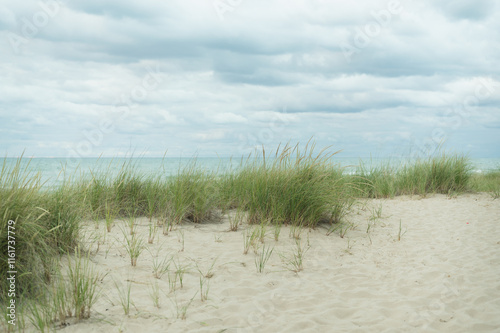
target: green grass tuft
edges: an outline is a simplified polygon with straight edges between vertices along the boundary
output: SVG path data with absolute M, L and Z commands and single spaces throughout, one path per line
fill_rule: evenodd
M 29 162 L 20 158 L 12 165 L 4 159 L 0 174 L 0 276 L 6 276 L 8 268 L 8 232 L 9 220 L 15 227 L 16 269 L 16 296 L 33 300 L 40 296 L 58 277 L 53 275 L 61 255 L 70 253 L 78 246 L 82 221 L 95 221 L 97 226 L 104 220 L 110 231 L 116 217 L 130 221 L 131 236 L 127 237 L 129 249 L 142 249 L 144 244 L 133 237 L 133 226 L 136 217 L 146 216 L 149 220 L 150 232 L 148 242 L 153 242 L 158 226 L 163 225 L 165 234 L 184 221 L 201 223 L 213 221 L 232 209 L 231 230 L 235 231 L 245 221 L 259 226 L 244 233 L 244 254 L 252 246 L 258 254 L 260 242 L 265 243 L 266 232 L 272 229 L 276 242 L 283 224 L 292 226 L 293 236 L 298 239 L 302 228 L 311 228 L 323 222 L 331 222 L 329 233 L 338 230 L 342 238 L 351 227 L 343 218 L 357 198 L 378 198 L 402 195 L 426 195 L 430 193 L 454 194 L 469 191 L 487 191 L 495 198 L 500 198 L 500 170 L 484 174 L 472 174 L 470 160 L 465 156 L 457 154 L 442 154 L 405 163 L 397 167 L 390 164 L 374 167 L 360 166 L 356 174 L 348 175 L 341 166 L 335 163 L 335 153 L 326 148 L 316 154 L 314 144 L 308 143 L 303 147 L 286 145 L 269 154 L 263 150 L 242 160 L 239 166 L 225 173 L 209 172 L 201 169 L 194 160 L 188 166 L 179 169 L 177 175 L 169 177 L 160 172 L 150 176 L 139 174 L 131 160 L 123 164 L 117 172 L 113 172 L 111 164 L 107 166 L 98 165 L 86 174 L 67 175 L 63 166 L 57 186 L 45 188 L 39 174 L 32 171 Z M 97 278 L 89 266 L 78 266 L 76 261 L 70 275 L 76 282 L 81 275 L 82 288 L 88 288 L 88 296 L 82 295 L 79 299 L 87 299 L 89 303 L 75 304 L 74 315 L 79 318 L 88 317 L 96 291 L 84 284 Z M 45 320 L 41 304 L 30 306 L 35 312 L 31 318 L 40 326 L 52 324 Z M 8 293 L 8 280 L 2 279 L 0 283 L 0 304 L 5 304 Z M 260 272 L 272 251 L 268 246 L 260 250 L 261 264 L 255 263 Z M 155 277 L 159 278 L 168 271 L 169 262 L 158 262 Z M 177 278 L 182 285 L 183 267 L 178 267 L 172 280 L 174 290 Z M 61 311 L 66 305 L 58 304 L 53 306 L 60 317 L 64 317 Z M 132 251 L 131 258 L 132 265 L 140 252 Z M 208 292 L 208 285 L 202 284 L 200 293 Z M 302 248 L 298 247 L 297 254 L 301 254 Z M 301 269 L 300 261 L 296 270 Z
M 408 162 L 398 167 L 388 164 L 368 169 L 365 165 L 360 165 L 357 175 L 353 176 L 357 191 L 357 196 L 372 198 L 382 198 L 393 197 L 399 195 L 420 195 L 424 196 L 430 193 L 436 193 L 447 194 L 455 192 L 466 192 L 469 188 L 469 183 L 471 176 L 472 167 L 470 161 L 466 156 L 455 154 L 448 155 L 444 153 L 440 155 Z

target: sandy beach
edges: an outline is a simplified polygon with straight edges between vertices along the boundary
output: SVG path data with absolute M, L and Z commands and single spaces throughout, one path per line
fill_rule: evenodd
M 328 235 L 328 224 L 313 230 L 303 229 L 299 242 L 304 250 L 302 272 L 294 272 L 289 264 L 297 250 L 296 240 L 290 236 L 290 226 L 282 227 L 279 240 L 275 242 L 273 226 L 267 229 L 264 245 L 273 252 L 262 273 L 257 272 L 255 261 L 257 256 L 251 247 L 247 255 L 243 254 L 244 232 L 255 228 L 244 223 L 236 232 L 228 231 L 230 223 L 226 215 L 219 223 L 194 224 L 185 223 L 165 236 L 160 228 L 152 245 L 147 243 L 149 224 L 146 218 L 137 219 L 136 231 L 138 238 L 143 239 L 145 247 L 138 259 L 136 267 L 132 267 L 125 246 L 124 233 L 129 231 L 126 220 L 116 220 L 111 232 L 107 234 L 104 221 L 97 230 L 92 221 L 84 228 L 85 244 L 95 254 L 90 259 L 104 276 L 100 282 L 101 293 L 89 319 L 70 323 L 61 332 L 355 332 L 500 332 L 500 200 L 494 200 L 489 194 L 465 194 L 450 198 L 444 195 L 431 195 L 426 198 L 405 196 L 392 199 L 359 201 L 346 218 L 345 230 L 338 230 Z M 170 261 L 169 270 L 158 279 L 153 276 L 153 267 L 165 259 Z M 130 286 L 130 313 L 126 316 L 119 295 L 125 296 Z M 175 273 L 183 270 L 182 289 Z M 338 234 L 346 232 L 342 239 Z M 263 247 L 260 243 L 259 255 Z

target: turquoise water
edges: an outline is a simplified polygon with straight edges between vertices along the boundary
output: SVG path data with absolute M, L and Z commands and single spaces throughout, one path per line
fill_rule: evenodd
M 237 169 L 242 159 L 220 158 L 198 158 L 194 159 L 188 158 L 87 158 L 79 159 L 77 163 L 70 163 L 66 158 L 23 158 L 21 162 L 23 167 L 27 167 L 33 172 L 39 172 L 45 185 L 49 187 L 56 186 L 61 183 L 64 177 L 74 176 L 79 178 L 84 177 L 90 178 L 93 172 L 108 172 L 112 175 L 116 175 L 124 165 L 132 164 L 139 175 L 157 175 L 167 177 L 175 175 L 184 168 L 194 166 L 199 170 L 222 173 Z M 355 172 L 357 166 L 363 163 L 367 168 L 390 164 L 397 167 L 407 160 L 400 158 L 368 158 L 364 159 L 336 156 L 331 158 L 334 163 L 346 168 L 346 172 L 351 173 Z M 471 160 L 474 172 L 482 173 L 500 169 L 500 158 L 477 158 Z M 17 162 L 17 158 L 7 158 L 3 161 L 8 167 L 13 165 Z

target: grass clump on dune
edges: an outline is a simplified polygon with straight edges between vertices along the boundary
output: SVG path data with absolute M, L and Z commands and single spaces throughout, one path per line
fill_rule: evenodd
M 467 190 L 469 180 L 471 176 L 472 167 L 468 158 L 462 155 L 448 155 L 444 154 L 424 160 L 418 160 L 413 164 L 404 166 L 396 175 L 397 182 L 398 194 L 418 194 L 423 195 L 427 193 L 433 193 L 448 194 L 452 192 L 462 192 Z
M 213 220 L 231 209 L 237 209 L 230 225 L 233 231 L 245 220 L 257 225 L 252 234 L 244 233 L 244 254 L 252 245 L 258 254 L 259 239 L 263 244 L 268 226 L 274 230 L 274 239 L 278 241 L 281 224 L 291 224 L 294 238 L 299 239 L 302 227 L 313 227 L 324 221 L 332 223 L 340 222 L 356 198 L 376 198 L 403 195 L 425 195 L 429 193 L 452 193 L 468 191 L 490 191 L 495 198 L 500 197 L 500 171 L 482 175 L 472 175 L 470 160 L 462 155 L 440 155 L 414 161 L 396 167 L 388 163 L 378 167 L 360 167 L 356 175 L 346 175 L 342 167 L 334 162 L 335 153 L 325 149 L 316 154 L 314 144 L 309 143 L 304 147 L 286 145 L 269 154 L 263 148 L 261 153 L 250 156 L 231 172 L 221 173 L 204 171 L 194 161 L 178 171 L 177 175 L 168 177 L 161 172 L 149 176 L 138 173 L 131 161 L 125 163 L 114 173 L 111 167 L 91 170 L 88 176 L 69 176 L 62 170 L 59 185 L 49 189 L 43 187 L 39 174 L 34 173 L 20 159 L 12 166 L 4 160 L 0 175 L 0 244 L 2 253 L 0 275 L 7 276 L 8 225 L 10 220 L 15 221 L 16 241 L 17 297 L 42 300 L 48 297 L 57 297 L 66 304 L 53 305 L 62 309 L 73 308 L 71 316 L 87 318 L 97 294 L 92 288 L 88 296 L 82 295 L 84 307 L 74 305 L 75 301 L 46 293 L 47 286 L 55 285 L 58 294 L 71 296 L 75 292 L 65 284 L 70 276 L 55 275 L 61 255 L 70 253 L 79 245 L 80 229 L 83 220 L 105 221 L 110 232 L 115 218 L 128 219 L 131 228 L 128 246 L 133 266 L 144 244 L 134 242 L 133 226 L 137 217 L 148 216 L 150 227 L 149 243 L 153 241 L 157 229 L 162 223 L 165 235 L 178 224 L 186 220 L 199 223 Z M 8 281 L 4 278 L 0 283 L 0 305 L 7 301 Z M 82 283 L 96 280 L 95 272 L 82 268 Z M 44 308 L 43 304 L 32 307 L 35 318 L 38 310 Z M 39 312 L 39 325 L 46 323 Z M 51 326 L 54 314 L 47 314 Z
M 62 184 L 49 192 L 45 191 L 41 192 L 40 199 L 38 204 L 46 213 L 38 221 L 50 231 L 47 235 L 45 242 L 55 249 L 61 254 L 72 252 L 74 248 L 78 245 L 78 241 L 81 223 L 85 216 L 84 207 L 81 202 L 79 181 L 62 174 Z
M 5 305 L 15 299 L 18 308 L 17 317 L 20 331 L 24 326 L 23 311 L 28 310 L 28 315 L 34 326 L 44 330 L 52 327 L 55 317 L 52 306 L 45 302 L 48 298 L 55 304 L 63 300 L 62 294 L 67 285 L 57 287 L 57 295 L 51 293 L 55 284 L 60 282 L 57 276 L 61 255 L 73 252 L 78 243 L 81 222 L 84 217 L 84 207 L 81 200 L 82 183 L 73 182 L 62 171 L 60 176 L 64 177 L 62 183 L 54 188 L 45 188 L 40 179 L 40 175 L 31 171 L 29 160 L 26 164 L 20 157 L 12 166 L 4 159 L 0 175 L 0 243 L 2 254 L 0 258 L 0 275 L 4 277 L 12 276 L 8 271 L 15 271 L 15 290 L 9 290 L 11 286 L 10 281 L 5 278 L 0 281 L 0 304 Z M 8 250 L 15 252 L 14 261 L 8 262 L 9 255 Z
M 51 246 L 52 242 L 46 242 L 47 238 L 52 238 L 50 229 L 42 222 L 48 218 L 43 219 L 48 212 L 39 206 L 41 183 L 39 174 L 32 173 L 29 168 L 29 163 L 23 168 L 21 157 L 13 167 L 8 166 L 5 159 L 0 173 L 0 249 L 1 253 L 0 276 L 4 277 L 0 282 L 0 303 L 6 300 L 9 288 L 9 282 L 5 277 L 9 276 L 6 272 L 10 270 L 8 263 L 8 245 L 15 249 L 16 291 L 17 296 L 24 294 L 34 294 L 40 290 L 44 283 L 48 280 L 53 256 L 57 252 Z M 14 221 L 13 238 L 9 238 L 9 221 Z M 8 242 L 14 240 L 13 244 Z
M 242 165 L 239 171 L 225 176 L 222 181 L 222 191 L 226 196 L 224 201 L 229 202 L 233 206 L 241 207 L 248 212 L 248 218 L 250 223 L 259 223 L 263 220 L 268 220 L 274 223 L 281 223 L 305 225 L 311 227 L 324 220 L 334 221 L 341 217 L 350 198 L 347 194 L 345 181 L 342 170 L 331 162 L 331 157 L 336 153 L 328 153 L 324 150 L 314 156 L 314 145 L 306 145 L 305 149 L 301 152 L 298 145 L 292 147 L 287 145 L 281 149 L 277 149 L 273 155 L 267 157 L 263 149 L 262 157 L 256 155 L 252 161 L 249 157 L 246 163 Z
M 216 182 L 216 175 L 197 168 L 195 163 L 192 164 L 179 171 L 178 175 L 171 178 L 167 185 L 168 189 L 166 199 L 170 206 L 175 223 L 180 223 L 183 219 L 187 219 L 197 223 L 209 220 L 215 216 L 215 210 L 218 205 L 218 185 Z
M 130 163 L 124 163 L 116 176 L 108 170 L 104 172 L 95 171 L 91 173 L 92 177 L 84 192 L 84 200 L 95 219 L 102 219 L 127 218 L 133 216 L 147 216 L 150 221 L 155 218 L 171 227 L 186 219 L 199 223 L 211 219 L 214 215 L 214 211 L 217 206 L 217 187 L 214 175 L 197 169 L 195 161 L 179 171 L 177 175 L 169 178 L 161 175 L 154 175 L 147 177 L 136 172 L 134 166 Z
M 396 182 L 396 169 L 388 163 L 380 166 L 368 168 L 364 163 L 359 166 L 356 174 L 350 176 L 352 179 L 354 184 L 355 194 L 358 197 L 378 198 L 383 197 L 392 197 L 396 195 L 395 180 Z
M 482 174 L 484 173 L 472 174 L 470 181 L 470 187 L 473 191 L 484 192 L 488 192 L 495 199 L 500 198 L 500 169 L 492 171 Z
M 15 262 L 17 273 L 17 295 L 34 295 L 41 290 L 50 278 L 54 258 L 61 254 L 70 252 L 77 245 L 80 225 L 83 217 L 83 208 L 80 201 L 78 185 L 74 185 L 69 178 L 65 178 L 59 186 L 53 189 L 44 189 L 39 175 L 30 171 L 29 160 L 24 167 L 20 157 L 14 165 L 8 166 L 5 159 L 0 173 L 0 213 L 1 217 L 0 244 L 2 252 L 0 274 L 6 276 L 7 266 L 7 255 L 8 243 L 8 221 L 14 221 L 15 233 Z M 2 280 L 0 284 L 0 298 L 6 295 L 6 281 Z
M 370 169 L 368 169 L 362 165 L 359 170 L 358 174 L 355 176 L 357 187 L 360 190 L 358 195 L 372 198 L 391 197 L 399 195 L 425 195 L 429 193 L 435 193 L 448 194 L 454 192 L 463 192 L 469 189 L 469 183 L 471 176 L 472 167 L 470 161 L 466 156 L 455 154 L 447 155 L 444 153 L 440 155 L 405 163 L 398 167 L 388 164 Z
M 102 219 L 108 216 L 118 217 L 128 217 L 132 214 L 143 216 L 146 214 L 147 199 L 145 196 L 145 182 L 144 177 L 135 171 L 134 166 L 131 162 L 124 162 L 117 174 L 113 175 L 110 164 L 104 171 L 99 169 L 89 171 L 92 177 L 87 182 L 86 186 L 82 186 L 82 199 L 91 213 L 96 219 L 100 218 Z

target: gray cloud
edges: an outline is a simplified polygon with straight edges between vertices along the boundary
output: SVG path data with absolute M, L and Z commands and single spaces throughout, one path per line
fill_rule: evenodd
M 3 59 L 0 65 L 0 151 L 18 156 L 24 149 L 37 156 L 65 156 L 71 151 L 87 156 L 124 154 L 131 148 L 161 156 L 167 149 L 171 155 L 238 155 L 256 146 L 308 140 L 314 136 L 320 146 L 333 144 L 350 156 L 401 153 L 432 139 L 434 130 L 444 131 L 448 147 L 463 150 L 468 147 L 480 155 L 500 155 L 499 148 L 488 143 L 499 140 L 500 65 L 500 14 L 494 1 L 418 2 L 401 0 L 397 14 L 390 14 L 387 1 L 363 1 L 350 5 L 318 0 L 289 2 L 278 0 L 245 2 L 224 14 L 222 21 L 211 2 L 150 0 L 139 3 L 130 1 L 81 1 L 61 2 L 56 13 L 43 22 L 44 8 L 34 0 L 0 7 L 0 49 Z M 27 37 L 28 24 L 36 24 L 36 33 Z M 355 51 L 350 56 L 344 52 L 347 44 Z M 45 6 L 54 6 L 54 2 L 45 0 Z
M 474 1 L 472 0 L 457 0 L 455 1 L 437 1 L 437 8 L 441 11 L 446 15 L 452 19 L 466 19 L 478 21 L 483 20 L 491 15 L 494 10 L 495 10 L 496 6 L 495 2 L 491 0 Z

